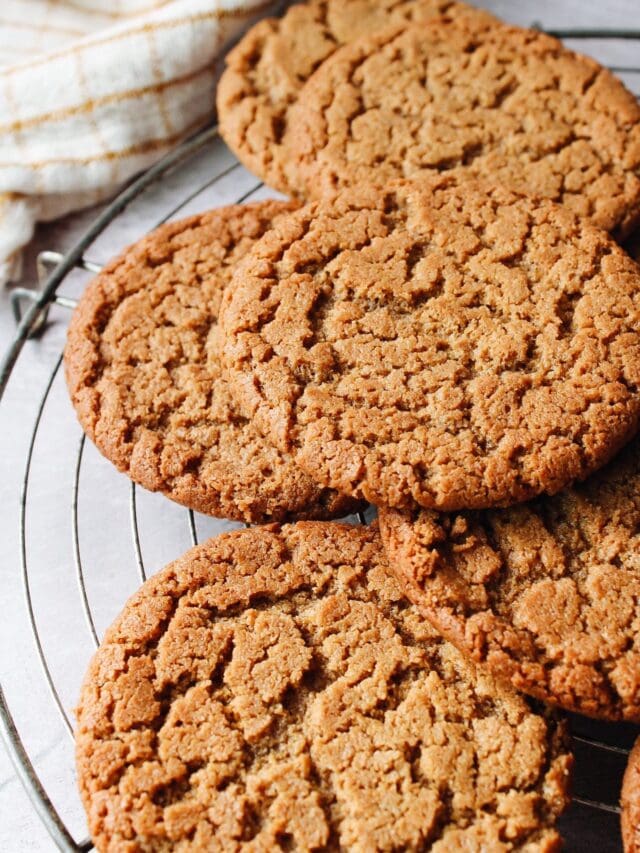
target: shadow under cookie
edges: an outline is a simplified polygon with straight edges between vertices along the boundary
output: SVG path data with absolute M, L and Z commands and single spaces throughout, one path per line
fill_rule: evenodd
M 640 738 L 635 744 L 629 755 L 628 762 L 623 781 L 621 797 L 621 824 L 624 849 L 624 853 L 638 853 L 640 849 Z

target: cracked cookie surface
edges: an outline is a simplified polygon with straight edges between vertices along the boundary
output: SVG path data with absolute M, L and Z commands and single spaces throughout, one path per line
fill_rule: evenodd
M 344 43 L 395 23 L 430 19 L 444 14 L 448 18 L 472 16 L 478 23 L 496 20 L 486 12 L 449 0 L 314 0 L 289 7 L 284 17 L 263 19 L 252 28 L 226 57 L 226 68 L 217 89 L 217 108 L 221 135 L 236 155 L 247 167 L 271 186 L 289 193 L 284 167 L 285 154 L 282 144 L 288 112 L 304 83 L 321 63 Z
M 340 517 L 355 509 L 354 502 L 316 485 L 288 458 L 265 441 L 236 410 L 220 369 L 217 346 L 217 315 L 222 293 L 229 281 L 234 263 L 285 213 L 295 208 L 291 203 L 268 201 L 216 210 L 163 226 L 113 260 L 88 286 L 71 320 L 65 352 L 65 369 L 71 397 L 83 429 L 108 459 L 140 485 L 206 514 L 248 521 Z
M 105 637 L 85 677 L 78 713 L 77 762 L 80 787 L 93 840 L 99 851 L 419 850 L 488 849 L 495 851 L 559 851 L 555 820 L 566 804 L 572 759 L 566 750 L 563 727 L 552 716 L 535 711 L 526 699 L 470 664 L 409 605 L 387 567 L 377 528 L 305 522 L 248 529 L 223 535 L 194 548 L 151 579 L 132 597 Z
M 605 463 L 634 432 L 640 409 L 640 278 L 638 266 L 606 235 L 557 205 L 520 196 L 501 188 L 486 190 L 445 176 L 419 183 L 401 183 L 382 192 L 373 188 L 341 193 L 334 201 L 315 202 L 288 216 L 250 252 L 239 267 L 221 314 L 224 362 L 238 403 L 262 433 L 297 460 L 317 482 L 383 506 L 453 509 L 504 505 L 558 490 Z
M 552 497 L 500 511 L 443 515 L 428 511 L 380 510 L 380 523 L 391 566 L 403 583 L 406 593 L 445 636 L 475 660 L 489 665 L 498 676 L 509 679 L 519 689 L 572 710 L 600 719 L 640 721 L 640 442 L 636 437 L 613 462 L 584 482 Z
M 453 170 L 561 203 L 621 238 L 640 220 L 640 104 L 615 76 L 592 60 L 569 51 L 559 41 L 538 32 L 500 25 L 470 27 L 469 22 L 433 22 L 386 30 L 342 47 L 310 77 L 290 113 L 289 130 L 283 141 L 289 186 L 303 198 L 360 182 L 386 183 L 389 179 Z
M 640 853 L 640 739 L 638 739 L 630 753 L 624 776 L 621 795 L 621 825 L 624 849 L 624 853 Z

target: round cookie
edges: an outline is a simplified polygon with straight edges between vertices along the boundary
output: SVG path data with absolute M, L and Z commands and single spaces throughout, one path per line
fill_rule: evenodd
M 382 192 L 372 188 L 342 193 L 334 201 L 315 202 L 286 217 L 241 261 L 221 314 L 223 357 L 237 402 L 258 429 L 320 483 L 377 505 L 455 509 L 505 505 L 557 490 L 605 463 L 634 432 L 640 411 L 640 270 L 612 239 L 552 202 L 532 200 L 498 187 L 487 190 L 445 176 L 417 184 L 401 183 Z
M 83 684 L 76 732 L 78 780 L 96 850 L 351 850 L 428 850 L 557 851 L 561 845 L 554 821 L 567 802 L 572 759 L 566 748 L 563 724 L 470 663 L 432 630 L 404 598 L 387 568 L 376 528 L 309 522 L 280 527 L 275 525 L 225 534 L 193 549 L 150 580 L 130 599 L 94 657 Z
M 226 58 L 226 68 L 217 89 L 217 109 L 221 135 L 243 164 L 270 185 L 284 192 L 290 191 L 284 172 L 285 153 L 281 145 L 289 110 L 304 83 L 321 63 L 344 43 L 392 24 L 428 19 L 445 14 L 447 18 L 472 17 L 477 24 L 496 20 L 487 13 L 451 0 L 312 0 L 290 7 L 282 18 L 263 19 L 253 26 Z
M 621 825 L 624 849 L 624 853 L 640 853 L 640 737 L 635 743 L 630 753 L 623 781 L 621 796 Z
M 235 262 L 283 215 L 295 207 L 290 203 L 268 201 L 224 208 L 162 226 L 110 263 L 89 285 L 72 317 L 65 353 L 65 369 L 72 401 L 84 431 L 111 462 L 145 488 L 162 492 L 175 501 L 205 514 L 255 522 L 299 517 L 326 518 L 343 516 L 355 508 L 354 502 L 315 484 L 285 455 L 274 449 L 237 413 L 219 365 L 216 318 L 222 293 Z
M 360 182 L 385 183 L 392 179 L 451 170 L 559 202 L 619 237 L 629 233 L 640 219 L 640 104 L 620 81 L 594 61 L 569 51 L 557 40 L 538 32 L 500 25 L 475 26 L 468 20 L 461 22 L 431 22 L 387 29 L 342 47 L 311 76 L 291 110 L 283 144 L 289 185 L 300 197 L 310 197 Z
M 440 515 L 430 511 L 380 510 L 380 526 L 391 564 L 408 596 L 444 635 L 475 660 L 489 666 L 501 678 L 510 679 L 516 688 L 571 710 L 597 718 L 640 722 L 640 457 L 640 440 L 636 438 L 606 469 L 557 495 L 507 510 Z

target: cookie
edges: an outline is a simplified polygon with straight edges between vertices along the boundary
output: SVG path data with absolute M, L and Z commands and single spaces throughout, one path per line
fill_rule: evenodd
M 241 262 L 221 315 L 223 355 L 233 392 L 244 413 L 282 452 L 290 452 L 315 481 L 378 505 L 454 509 L 504 505 L 560 489 L 603 464 L 635 431 L 640 411 L 640 270 L 604 232 L 588 225 L 558 205 L 521 196 L 499 187 L 487 190 L 445 176 L 418 184 L 402 183 L 379 192 L 372 188 L 343 193 L 334 201 L 315 202 L 286 217 Z
M 315 484 L 286 456 L 273 448 L 238 414 L 221 373 L 217 351 L 217 313 L 223 290 L 229 280 L 233 265 L 293 204 L 268 201 L 249 205 L 224 208 L 161 227 L 108 265 L 88 286 L 71 320 L 65 354 L 66 375 L 72 401 L 83 429 L 101 451 L 117 467 L 147 489 L 164 492 L 170 499 L 206 514 L 247 521 L 281 520 L 288 517 L 326 518 L 343 516 L 355 508 L 354 502 Z
M 474 26 L 466 22 L 432 22 L 388 29 L 345 46 L 328 59 L 306 83 L 291 111 L 284 143 L 288 185 L 302 197 L 311 197 L 359 182 L 384 181 L 455 169 L 463 174 L 557 201 L 621 238 L 640 220 L 640 104 L 620 81 L 594 61 L 569 51 L 557 40 L 538 32 L 500 25 Z
M 606 469 L 557 495 L 508 510 L 444 515 L 428 512 L 380 510 L 380 525 L 390 562 L 410 598 L 444 635 L 475 660 L 488 665 L 500 677 L 510 679 L 516 688 L 576 712 L 603 719 L 640 722 L 640 451 L 640 439 L 636 438 Z
M 566 803 L 571 764 L 561 723 L 468 662 L 433 631 L 407 603 L 387 568 L 376 529 L 305 521 L 295 525 L 273 525 L 228 533 L 196 547 L 143 585 L 108 632 L 90 666 L 82 688 L 76 737 L 78 780 L 96 850 L 351 850 L 432 850 L 553 851 L 561 849 L 554 821 Z
M 624 853 L 640 853 L 640 737 L 636 742 L 629 756 L 628 762 L 623 781 L 621 797 L 621 824 L 623 840 Z
M 451 18 L 472 16 L 478 23 L 495 20 L 492 16 L 461 3 L 444 0 L 312 0 L 312 2 L 291 6 L 281 19 L 271 18 L 259 21 L 226 57 L 226 68 L 217 89 L 217 109 L 221 135 L 244 165 L 276 189 L 289 192 L 284 170 L 284 152 L 281 144 L 289 110 L 304 83 L 318 66 L 342 44 L 395 23 L 422 20 L 444 15 Z

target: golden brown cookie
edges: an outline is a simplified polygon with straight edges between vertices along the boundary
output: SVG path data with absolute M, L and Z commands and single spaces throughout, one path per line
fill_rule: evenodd
M 608 236 L 552 202 L 532 200 L 501 188 L 488 190 L 442 177 L 419 184 L 402 183 L 379 192 L 372 188 L 343 193 L 334 201 L 315 202 L 284 218 L 251 251 L 239 267 L 221 315 L 224 357 L 234 394 L 246 417 L 284 452 L 290 452 L 315 481 L 378 505 L 451 509 L 504 505 L 558 490 L 603 464 L 634 433 L 640 410 L 640 270 Z
M 90 283 L 72 317 L 65 354 L 66 375 L 72 400 L 83 429 L 110 461 L 140 484 L 202 513 L 247 521 L 340 517 L 354 510 L 354 502 L 316 485 L 285 455 L 267 444 L 237 412 L 220 370 L 217 348 L 217 314 L 222 293 L 230 278 L 232 266 L 294 204 L 268 201 L 224 208 L 165 225 L 125 251 Z
M 463 22 L 432 22 L 388 29 L 345 46 L 328 59 L 307 82 L 291 111 L 283 144 L 289 185 L 298 196 L 311 197 L 359 182 L 377 182 L 454 169 L 471 176 L 557 201 L 620 237 L 629 232 L 640 219 L 640 104 L 620 81 L 594 61 L 569 51 L 557 40 L 538 32 L 500 25 L 472 26 L 469 19 Z
M 284 152 L 281 144 L 289 110 L 304 83 L 318 66 L 342 44 L 395 23 L 430 19 L 437 16 L 452 18 L 471 16 L 478 23 L 496 20 L 487 13 L 451 0 L 313 0 L 291 6 L 283 17 L 263 19 L 255 25 L 226 57 L 227 68 L 220 81 L 217 93 L 217 106 L 220 132 L 231 149 L 247 167 L 273 187 L 288 193 L 288 186 L 284 173 Z
M 77 744 L 78 778 L 93 840 L 98 850 L 195 851 L 321 850 L 325 851 L 428 850 L 555 851 L 561 848 L 554 821 L 566 804 L 571 764 L 561 723 L 468 662 L 434 632 L 404 598 L 387 568 L 377 529 L 310 522 L 280 527 L 276 525 L 228 533 L 196 547 L 151 579 L 129 601 L 107 634 L 86 675 L 78 711 Z
M 640 737 L 636 742 L 629 756 L 628 762 L 623 781 L 621 799 L 621 824 L 624 849 L 624 853 L 640 853 Z
M 503 511 L 441 515 L 428 511 L 380 510 L 380 524 L 390 563 L 410 598 L 444 635 L 475 660 L 487 665 L 500 677 L 507 678 L 520 690 L 580 713 L 604 719 L 640 721 L 640 439 L 636 438 L 609 466 L 587 480 L 555 496 Z

